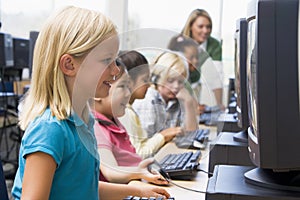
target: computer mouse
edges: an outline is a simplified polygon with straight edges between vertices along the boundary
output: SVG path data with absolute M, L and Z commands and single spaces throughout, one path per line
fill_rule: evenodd
M 176 145 L 178 148 L 193 149 L 195 148 L 193 144 L 194 140 L 184 139 L 185 140 L 175 141 Z
M 169 180 L 171 179 L 167 172 L 164 170 L 158 162 L 159 161 L 153 160 L 155 161 L 147 166 L 149 172 L 154 173 L 160 174 L 164 179 L 168 181 Z

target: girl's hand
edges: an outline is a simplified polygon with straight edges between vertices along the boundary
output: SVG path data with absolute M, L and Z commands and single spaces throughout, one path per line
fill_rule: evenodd
M 148 167 L 148 165 L 152 164 L 154 162 L 154 158 L 148 158 L 144 160 L 139 164 L 139 168 L 140 168 L 142 172 L 142 177 L 140 177 L 148 182 L 159 185 L 168 185 L 168 181 L 163 178 L 158 172 L 149 172 Z
M 166 198 L 170 198 L 170 194 L 163 188 L 152 186 L 142 186 L 144 187 L 139 187 L 140 189 L 140 195 L 138 196 L 150 198 L 151 197 L 155 197 L 155 198 L 159 197 L 164 196 L 165 200 Z
M 182 135 L 183 133 L 182 128 L 180 127 L 171 127 L 169 128 L 165 129 L 159 133 L 162 134 L 164 137 L 165 142 L 167 142 L 171 141 L 174 137 L 178 135 Z

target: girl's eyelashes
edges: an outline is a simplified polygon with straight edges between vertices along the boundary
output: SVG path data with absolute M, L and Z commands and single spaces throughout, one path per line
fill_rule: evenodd
M 124 84 L 125 85 L 119 85 L 118 88 L 120 88 L 125 91 L 126 90 L 127 90 L 131 93 L 132 92 L 132 88 L 128 85 Z
M 168 78 L 167 81 L 168 83 L 172 83 L 176 81 L 179 83 L 177 84 L 183 85 L 185 81 L 180 79 L 178 79 Z
M 118 88 L 127 89 L 131 92 L 132 89 L 130 83 L 122 83 L 117 86 Z
M 117 86 L 119 88 L 123 88 L 127 87 L 125 84 L 121 84 Z
M 113 62 L 113 58 L 108 58 L 101 60 L 102 63 L 106 65 L 108 65 L 112 63 Z

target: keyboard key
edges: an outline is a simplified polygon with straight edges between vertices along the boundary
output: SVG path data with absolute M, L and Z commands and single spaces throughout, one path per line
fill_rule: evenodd
M 133 196 L 128 196 L 124 198 L 122 199 L 124 200 L 132 200 Z
M 141 197 L 133 196 L 129 196 L 123 199 L 124 200 L 162 200 L 165 198 L 161 197 L 156 197 L 158 198 L 152 197 L 149 198 L 145 197 Z M 173 197 L 171 197 L 166 200 L 175 200 L 175 198 Z

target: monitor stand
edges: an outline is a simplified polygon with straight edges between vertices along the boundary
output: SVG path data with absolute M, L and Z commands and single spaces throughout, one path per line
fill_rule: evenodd
M 248 135 L 247 130 L 245 130 L 240 132 L 239 132 L 235 134 L 234 135 L 233 137 L 234 141 L 238 142 L 247 143 L 248 143 Z
M 209 172 L 213 172 L 215 165 L 225 164 L 227 165 L 231 165 L 254 166 L 249 156 L 248 147 L 248 143 L 246 143 L 235 141 L 233 137 L 236 133 L 234 132 L 221 132 L 215 141 L 211 141 L 210 143 L 209 160 Z
M 227 165 L 216 165 L 214 169 L 213 175 L 208 181 L 206 195 L 205 199 L 208 200 L 300 200 L 300 192 L 290 191 L 271 189 L 266 187 L 262 187 L 248 183 L 245 179 L 244 174 L 250 170 L 254 168 L 254 166 L 249 166 Z
M 263 187 L 274 189 L 281 190 L 293 191 L 300 192 L 300 171 L 280 172 L 274 172 L 273 170 L 269 169 L 268 169 L 255 168 L 243 174 L 246 179 L 245 179 L 248 183 L 256 185 Z

